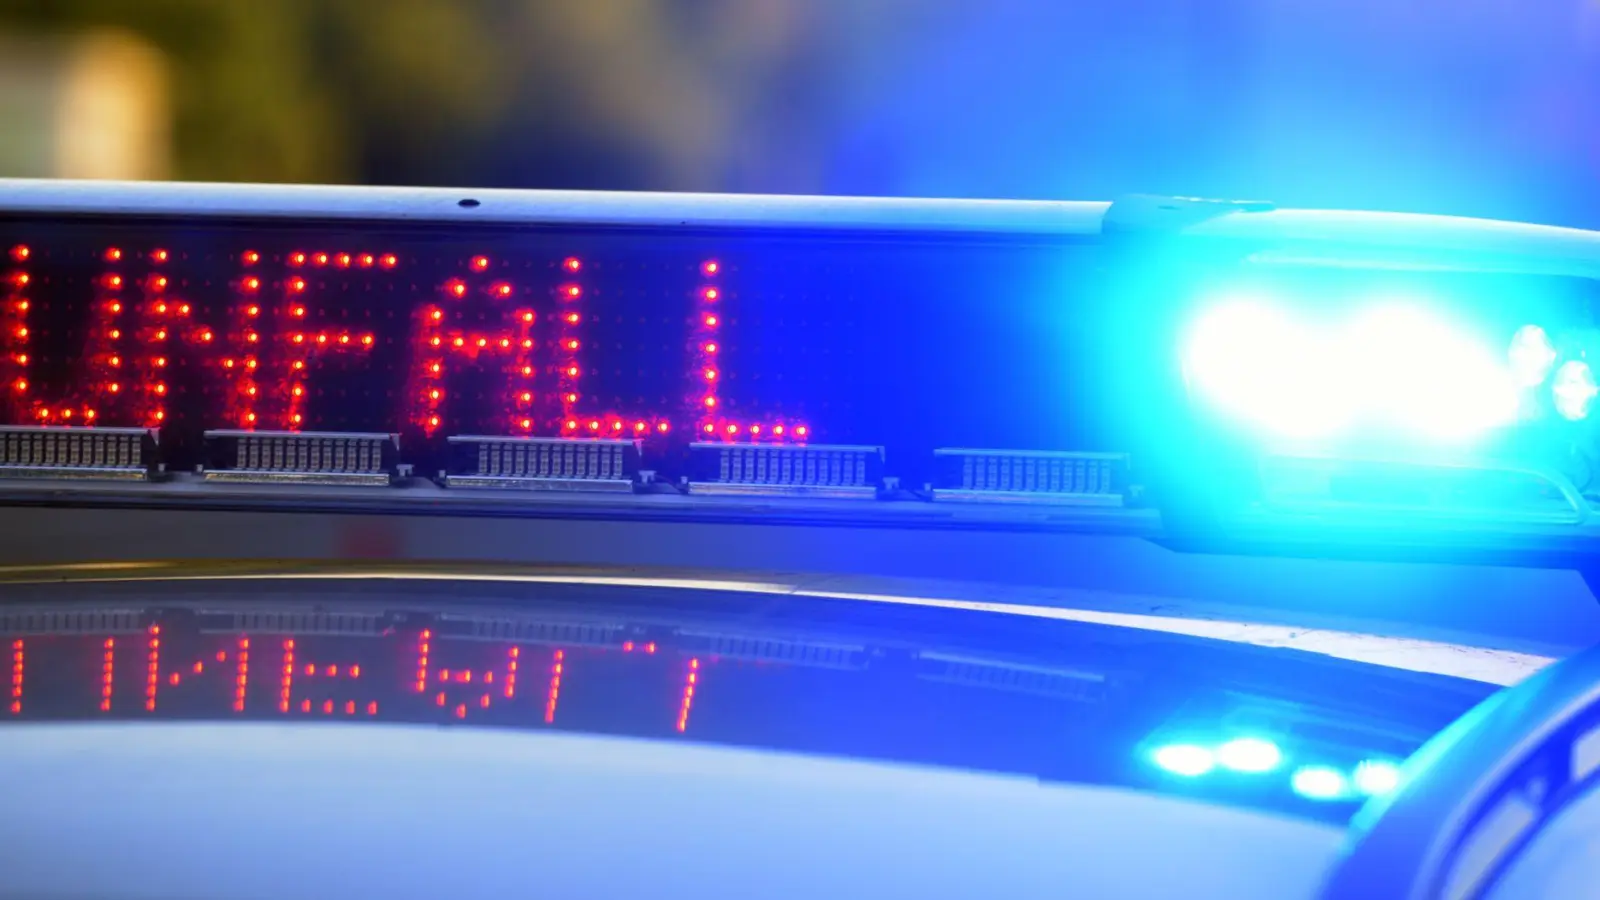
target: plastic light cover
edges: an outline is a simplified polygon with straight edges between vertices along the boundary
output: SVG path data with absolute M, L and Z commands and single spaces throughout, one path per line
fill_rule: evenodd
M 1323 439 L 1372 428 L 1428 440 L 1463 441 L 1516 422 L 1519 408 L 1518 384 L 1503 354 L 1442 315 L 1406 301 L 1377 302 L 1354 312 L 1318 321 L 1263 298 L 1228 299 L 1203 310 L 1186 334 L 1181 352 L 1184 371 L 1191 392 L 1211 409 L 1266 436 L 1294 439 Z

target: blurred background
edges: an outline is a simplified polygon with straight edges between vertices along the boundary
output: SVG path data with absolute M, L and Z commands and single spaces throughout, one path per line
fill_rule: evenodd
M 0 0 L 0 176 L 24 176 L 1103 199 L 1134 191 L 1263 199 L 1283 204 L 1426 211 L 1600 226 L 1600 3 L 1595 0 L 348 0 Z

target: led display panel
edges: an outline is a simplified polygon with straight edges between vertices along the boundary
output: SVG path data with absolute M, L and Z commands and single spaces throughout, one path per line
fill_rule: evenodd
M 5 425 L 159 427 L 164 458 L 179 469 L 200 461 L 200 435 L 209 430 L 399 434 L 405 461 L 426 472 L 446 457 L 450 435 L 641 440 L 647 464 L 672 471 L 692 442 L 886 445 L 891 458 L 922 460 L 940 446 L 988 446 L 1028 450 L 1115 450 L 1084 430 L 1082 412 L 1093 405 L 1092 245 L 1073 235 L 825 234 L 797 230 L 417 225 L 15 215 L 0 219 L 0 417 Z

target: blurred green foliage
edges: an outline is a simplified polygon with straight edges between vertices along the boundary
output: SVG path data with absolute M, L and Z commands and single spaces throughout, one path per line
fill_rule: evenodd
M 506 47 L 495 39 L 495 0 L 88 0 L 3 0 L 0 4 L 0 27 L 24 31 L 70 33 L 92 28 L 121 28 L 139 35 L 166 53 L 172 70 L 177 175 L 189 179 L 237 181 L 343 181 L 359 179 L 368 142 L 396 141 L 398 153 L 425 153 L 430 140 L 440 133 L 471 134 L 488 128 L 507 99 Z M 383 127 L 404 120 L 405 127 Z
M 29 34 L 70 34 L 103 27 L 131 31 L 165 53 L 171 69 L 176 177 L 188 180 L 362 182 L 636 189 L 804 189 L 817 187 L 822 137 L 859 83 L 861 61 L 881 65 L 887 54 L 872 36 L 903 35 L 944 0 L 0 0 L 0 30 Z

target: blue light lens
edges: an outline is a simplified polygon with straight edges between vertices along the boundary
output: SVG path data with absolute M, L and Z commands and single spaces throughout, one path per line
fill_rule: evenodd
M 1579 360 L 1568 360 L 1556 370 L 1551 390 L 1555 408 L 1562 417 L 1574 421 L 1582 420 L 1589 415 L 1592 402 L 1600 391 L 1590 367 L 1586 362 Z
M 1362 417 L 1389 429 L 1437 439 L 1458 440 L 1515 422 L 1520 398 L 1508 367 L 1489 347 L 1449 322 L 1415 306 L 1396 304 L 1375 307 L 1355 319 L 1338 338 L 1342 344 L 1340 355 L 1359 386 L 1359 394 L 1350 401 L 1362 409 Z
M 1152 753 L 1152 760 L 1157 766 L 1170 773 L 1186 777 L 1196 777 L 1208 773 L 1215 767 L 1216 759 L 1212 751 L 1202 746 L 1191 744 L 1174 744 L 1160 747 Z
M 1325 323 L 1301 321 L 1269 303 L 1254 299 L 1231 301 L 1207 310 L 1196 322 L 1183 347 L 1184 371 L 1193 392 L 1217 411 L 1268 435 L 1294 439 L 1327 438 L 1360 425 L 1432 439 L 1458 441 L 1516 422 L 1519 403 L 1517 378 L 1509 362 L 1473 335 L 1421 307 L 1404 303 L 1377 304 L 1348 319 Z
M 1355 769 L 1352 780 L 1357 791 L 1369 796 L 1383 795 L 1392 791 L 1400 784 L 1401 775 L 1399 767 L 1391 762 L 1380 760 L 1370 760 L 1361 762 Z
M 1249 773 L 1259 773 L 1271 771 L 1282 762 L 1282 754 L 1278 746 L 1271 741 L 1259 738 L 1238 738 L 1227 742 L 1218 747 L 1215 754 L 1217 763 L 1223 767 L 1235 771 Z
M 1522 326 L 1513 336 L 1508 352 L 1508 363 L 1515 382 L 1521 387 L 1536 387 L 1544 382 L 1550 375 L 1558 356 L 1557 351 L 1544 329 L 1532 324 Z
M 1183 351 L 1183 368 L 1192 390 L 1226 415 L 1274 435 L 1301 438 L 1323 437 L 1335 433 L 1346 425 L 1346 410 L 1341 408 L 1340 374 L 1327 358 L 1322 343 L 1279 308 L 1254 299 L 1231 301 L 1206 311 L 1191 330 Z
M 1327 766 L 1308 766 L 1296 770 L 1291 777 L 1291 788 L 1298 794 L 1309 799 L 1320 800 L 1334 800 L 1343 797 L 1348 790 L 1346 778 L 1340 771 Z

